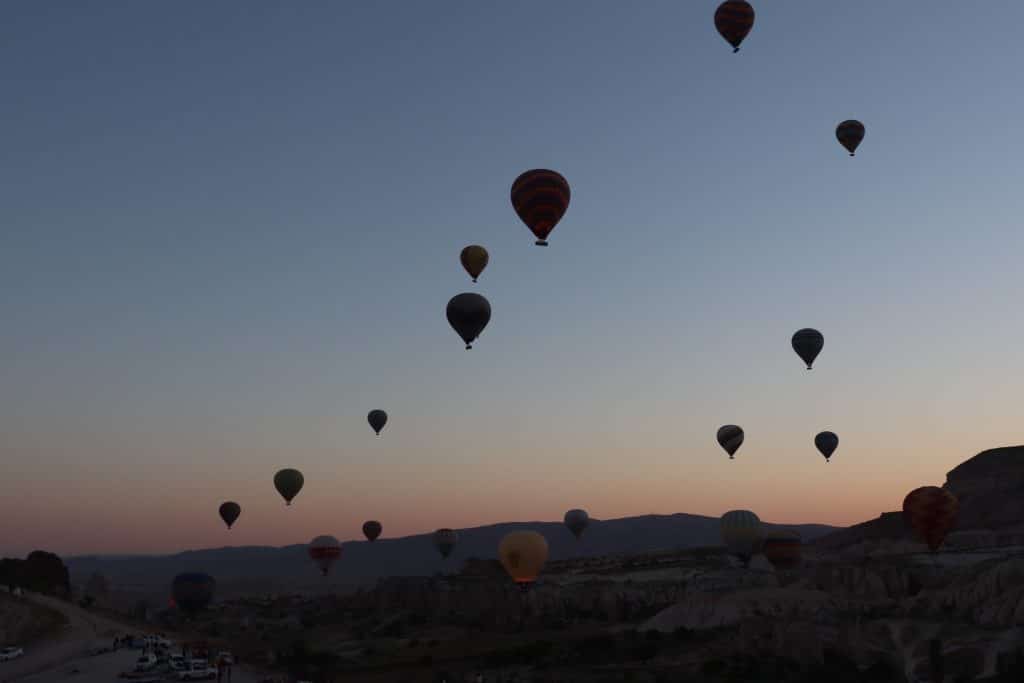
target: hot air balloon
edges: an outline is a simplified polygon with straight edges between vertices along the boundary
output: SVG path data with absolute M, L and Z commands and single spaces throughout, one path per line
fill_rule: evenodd
M 744 440 L 744 432 L 742 428 L 736 425 L 725 425 L 720 427 L 717 433 L 717 440 L 720 445 L 729 455 L 730 459 L 733 459 L 736 452 L 742 444 Z
M 804 328 L 794 333 L 791 343 L 794 350 L 797 354 L 807 365 L 807 370 L 811 370 L 813 362 L 822 350 L 824 341 L 823 336 L 819 331 L 809 328 Z
M 513 580 L 524 588 L 535 581 L 546 561 L 548 556 L 548 544 L 545 538 L 539 533 L 535 531 L 516 531 L 507 534 L 499 544 L 498 553 L 500 561 Z
M 800 567 L 802 543 L 800 535 L 794 530 L 784 530 L 767 532 L 763 541 L 761 551 L 777 571 L 793 569 Z
M 816 447 L 825 458 L 827 463 L 839 444 L 838 436 L 834 433 L 830 431 L 823 431 L 815 436 L 814 442 Z
M 341 545 L 337 538 L 329 535 L 322 535 L 314 538 L 310 543 L 308 547 L 308 555 L 320 570 L 323 576 L 327 576 L 331 568 L 341 555 Z
M 514 182 L 511 189 L 511 202 L 516 213 L 537 238 L 535 244 L 539 246 L 547 246 L 546 238 L 564 215 L 569 205 L 571 194 L 569 185 L 564 177 L 555 171 L 544 169 L 534 169 L 522 173 Z
M 379 436 L 380 432 L 386 424 L 388 417 L 385 411 L 377 409 L 370 411 L 367 418 L 370 425 L 377 435 Z
M 239 517 L 241 510 L 240 506 L 235 502 L 229 501 L 222 503 L 219 507 L 219 515 L 226 524 L 229 530 L 232 526 Z
M 477 279 L 486 267 L 489 261 L 489 255 L 486 249 L 479 245 L 469 245 L 463 249 L 460 255 L 460 260 L 463 267 L 471 277 L 473 282 L 477 282 Z
M 722 515 L 720 525 L 722 538 L 730 553 L 740 559 L 744 566 L 748 565 L 750 559 L 759 549 L 762 539 L 761 522 L 755 513 L 745 510 L 732 510 Z
M 453 328 L 465 342 L 467 350 L 472 348 L 472 343 L 485 328 L 491 318 L 491 308 L 488 300 L 479 294 L 471 293 L 463 293 L 455 296 L 448 303 L 446 313 L 448 321 Z
M 589 515 L 585 510 L 579 509 L 571 509 L 564 514 L 564 524 L 576 538 L 578 541 L 582 534 L 589 524 Z
M 752 29 L 755 18 L 754 8 L 744 0 L 727 0 L 718 7 L 714 16 L 714 22 L 717 30 L 722 36 L 733 48 L 734 53 L 739 52 L 739 46 Z
M 179 573 L 172 581 L 172 599 L 177 606 L 188 614 L 193 615 L 207 607 L 212 599 L 216 585 L 215 580 L 208 574 L 196 572 Z
M 916 488 L 906 496 L 903 503 L 903 511 L 904 519 L 922 541 L 927 544 L 931 552 L 935 552 L 955 523 L 959 505 L 957 498 L 950 492 L 945 489 L 933 486 Z
M 865 135 L 865 127 L 860 121 L 854 120 L 846 120 L 837 125 L 836 132 L 836 136 L 838 140 L 849 153 L 851 157 L 855 156 L 855 152 Z
M 362 527 L 363 532 L 368 541 L 373 542 L 379 537 L 382 531 L 382 526 L 380 522 L 375 520 L 369 520 L 364 523 Z
M 433 535 L 433 543 L 444 559 L 448 558 L 452 552 L 457 543 L 458 538 L 457 534 L 453 529 L 443 528 L 435 531 Z
M 298 495 L 302 488 L 304 483 L 304 478 L 301 472 L 295 469 L 288 468 L 278 471 L 274 477 L 274 485 L 278 492 L 285 500 L 287 505 L 291 505 L 291 501 Z

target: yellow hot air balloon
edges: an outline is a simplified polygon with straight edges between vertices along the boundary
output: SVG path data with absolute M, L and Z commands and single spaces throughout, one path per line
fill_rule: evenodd
M 533 531 L 516 531 L 506 535 L 499 544 L 498 555 L 503 566 L 515 582 L 521 584 L 524 588 L 536 580 L 548 557 L 548 544 L 546 540 L 540 533 Z

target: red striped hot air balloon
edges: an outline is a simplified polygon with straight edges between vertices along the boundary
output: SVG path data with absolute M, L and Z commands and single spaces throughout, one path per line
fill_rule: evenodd
M 762 553 L 776 569 L 781 571 L 798 568 L 801 562 L 801 556 L 802 544 L 800 535 L 796 532 L 791 530 L 782 530 L 767 532 L 762 545 Z
M 315 538 L 311 541 L 308 547 L 308 554 L 310 558 L 317 566 L 320 570 L 323 576 L 327 576 L 331 568 L 341 555 L 341 545 L 337 538 L 329 535 L 323 535 Z
M 939 487 L 927 486 L 915 489 L 906 496 L 903 503 L 904 519 L 920 539 L 924 541 L 932 552 L 936 551 L 955 523 L 959 505 L 957 498 L 951 492 Z
M 569 205 L 571 193 L 569 185 L 564 177 L 555 171 L 543 169 L 534 169 L 522 173 L 514 182 L 511 189 L 511 201 L 516 213 L 537 238 L 536 245 L 547 246 L 546 238 L 565 214 Z
M 754 8 L 744 0 L 727 0 L 718 7 L 715 13 L 714 20 L 716 28 L 723 38 L 732 45 L 734 53 L 739 52 L 739 46 L 752 29 L 755 18 Z

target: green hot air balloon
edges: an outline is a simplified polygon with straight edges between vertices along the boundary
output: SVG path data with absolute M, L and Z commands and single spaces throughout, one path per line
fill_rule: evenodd
M 274 485 L 278 492 L 285 500 L 287 505 L 291 505 L 291 501 L 298 495 L 302 488 L 304 483 L 304 477 L 297 469 L 283 469 L 276 473 L 274 477 Z

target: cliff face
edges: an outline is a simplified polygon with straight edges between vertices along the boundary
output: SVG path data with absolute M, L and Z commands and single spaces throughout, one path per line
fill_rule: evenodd
M 956 495 L 960 503 L 957 529 L 966 530 L 1014 530 L 1022 528 L 1024 520 L 1024 445 L 987 450 L 962 463 L 947 474 L 946 488 Z

